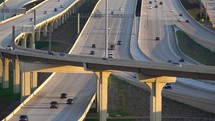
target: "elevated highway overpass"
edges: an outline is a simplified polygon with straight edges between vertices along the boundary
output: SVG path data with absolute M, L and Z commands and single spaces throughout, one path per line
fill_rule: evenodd
M 42 68 L 40 66 L 38 66 L 38 71 L 44 71 L 45 72 L 47 71 L 48 72 L 48 71 L 52 71 L 55 70 L 56 72 L 57 70 L 59 71 L 59 70 L 61 70 L 62 73 L 62 69 L 59 69 L 58 66 L 62 66 L 62 65 L 58 65 L 55 69 L 50 69 L 50 70 L 49 69 L 44 69 L 45 66 L 47 68 L 50 67 L 50 66 L 53 67 L 53 65 L 51 63 L 56 64 L 56 63 L 59 63 L 56 61 L 56 62 L 53 62 L 50 60 L 50 62 L 51 62 L 50 64 L 47 65 L 45 64 L 45 65 L 44 64 Z M 95 72 L 96 68 L 94 66 L 99 65 L 95 63 L 96 62 L 96 60 L 93 61 L 90 61 L 90 62 L 94 62 L 93 64 L 91 65 L 92 64 L 86 63 L 83 65 L 83 63 L 79 63 L 79 64 L 74 61 L 74 63 L 76 63 L 77 65 L 79 65 L 79 66 L 85 66 L 85 69 L 88 69 L 88 70 L 94 70 Z M 137 66 L 135 66 L 135 68 L 133 68 L 133 70 L 134 70 L 138 72 L 139 71 L 139 72 L 145 72 L 145 71 L 144 71 L 145 69 L 143 69 L 143 70 L 142 69 L 139 70 L 139 69 L 135 69 L 137 66 L 140 66 L 141 64 L 139 65 L 138 63 Z M 109 63 L 115 63 L 115 61 L 112 62 L 111 60 L 110 61 L 107 61 L 107 60 L 102 60 L 102 58 L 98 58 L 99 61 L 104 61 L 104 62 L 107 62 L 107 64 L 109 64 Z M 159 75 L 161 71 L 156 72 L 157 71 L 157 69 L 160 69 L 160 67 L 156 69 L 153 70 L 153 69 L 151 70 L 151 74 L 152 72 L 155 72 L 155 74 L 158 74 Z M 2 55 L 4 55 L 3 57 L 5 56 L 5 57 L 12 57 L 12 58 L 15 57 L 14 55 L 13 57 L 9 54 L 2 53 Z M 91 58 L 91 57 L 83 57 L 83 58 L 80 58 L 78 59 L 78 58 L 76 58 L 78 62 L 79 59 L 83 59 L 84 61 L 89 61 L 89 60 L 86 60 L 85 58 Z M 29 71 L 29 70 L 33 70 L 33 68 L 25 68 L 23 71 Z M 109 66 L 108 65 L 104 66 L 104 70 L 106 70 L 106 69 L 108 70 L 108 69 L 110 69 L 110 68 L 108 68 Z M 38 63 L 40 61 L 42 62 L 43 59 L 40 60 L 41 59 L 37 60 L 37 62 L 35 62 L 36 64 L 35 65 L 38 65 Z M 173 66 L 173 65 L 169 65 L 170 67 L 173 67 L 173 68 L 180 68 L 181 67 Z M 67 63 L 70 63 L 70 61 L 66 61 L 64 60 L 64 62 L 62 63 L 67 64 Z M 20 58 L 27 58 L 23 56 L 15 56 Z M 201 73 L 200 75 L 199 74 L 195 75 L 195 77 L 198 75 L 199 77 L 202 77 Z M 71 70 L 64 70 L 64 72 L 70 72 Z M 116 64 L 120 63 L 121 61 L 118 60 Z M 59 57 L 61 61 L 62 57 Z M 125 67 L 119 67 L 119 68 L 125 68 Z M 175 71 L 174 72 L 171 72 L 175 74 L 176 74 Z M 119 70 L 117 69 L 118 67 L 112 69 L 116 69 Z M 129 69 L 127 71 L 131 71 L 132 69 L 130 70 Z M 26 65 L 28 65 L 28 63 L 25 63 Z M 100 70 L 101 68 L 96 71 L 99 71 L 99 70 L 102 71 Z M 160 64 L 157 64 L 162 67 Z M 147 68 L 150 68 L 148 65 Z M 153 66 L 153 64 L 151 64 L 151 66 Z M 31 66 L 27 66 L 27 67 L 31 67 Z M 161 73 L 161 75 L 165 73 Z M 31 61 L 29 61 L 30 62 L 29 64 L 31 63 Z M 46 56 L 47 54 L 44 54 Z M 49 57 L 52 58 L 52 56 Z M 126 63 L 123 63 L 123 64 L 126 64 Z M 149 64 L 146 64 L 145 66 Z M 170 70 L 169 70 L 169 73 L 170 73 Z M 147 74 L 147 71 L 146 71 L 146 74 Z M 191 76 L 192 74 L 189 74 Z M 209 76 L 207 75 L 207 77 Z M 91 45 L 91 44 L 88 44 Z M 25 60 L 25 59 L 22 59 Z M 99 63 L 102 64 L 102 63 Z M 184 66 L 181 66 L 184 67 Z M 187 73 L 187 72 L 184 72 Z M 111 28 L 112 29 L 112 27 Z M 34 58 L 34 59 L 36 59 Z M 113 59 L 113 60 L 115 60 Z M 25 70 L 25 69 L 27 69 Z M 150 69 L 148 71 L 149 71 Z M 115 29 L 114 30 L 115 30 Z M 117 56 L 116 56 L 117 57 Z M 67 58 L 67 57 L 66 57 Z M 73 57 L 72 57 L 73 58 Z M 29 58 L 28 58 L 29 59 Z M 32 58 L 33 59 L 33 58 Z M 46 58 L 47 59 L 47 58 Z M 59 61 L 60 62 L 60 61 Z M 94 61 L 95 61 L 95 62 Z M 146 62 L 147 63 L 147 62 Z M 32 64 L 33 65 L 33 64 Z M 50 64 L 51 64 L 51 65 Z M 79 64 L 80 64 L 80 65 Z M 136 64 L 135 64 L 136 65 Z M 150 65 L 150 64 L 149 65 Z M 116 65 L 115 65 L 116 66 Z M 156 65 L 157 66 L 157 65 Z M 23 68 L 22 68 L 23 69 Z M 83 69 L 83 68 L 82 68 Z M 95 69 L 95 70 L 94 69 Z M 103 69 L 102 69 L 103 70 Z M 126 69 L 125 69 L 126 70 Z M 161 69 L 162 70 L 162 69 Z M 183 69 L 182 69 L 183 70 Z M 141 71 L 142 70 L 142 71 Z M 171 70 L 172 71 L 172 70 Z M 200 76 L 201 75 L 201 76 Z M 210 77 L 210 76 L 209 77 Z

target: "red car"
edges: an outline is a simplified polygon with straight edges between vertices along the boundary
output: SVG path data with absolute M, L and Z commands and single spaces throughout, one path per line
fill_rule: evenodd
M 161 39 L 158 37 L 156 37 L 155 40 L 158 41 Z

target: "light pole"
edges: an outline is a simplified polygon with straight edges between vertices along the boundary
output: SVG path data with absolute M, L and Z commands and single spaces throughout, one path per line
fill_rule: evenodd
M 108 58 L 108 0 L 106 0 L 106 9 L 105 22 L 105 58 Z

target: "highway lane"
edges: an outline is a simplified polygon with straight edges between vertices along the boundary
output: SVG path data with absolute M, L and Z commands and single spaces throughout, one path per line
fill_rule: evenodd
M 175 38 L 172 27 L 173 23 L 177 20 L 178 16 L 173 14 L 170 10 L 173 10 L 167 5 L 172 3 L 168 1 L 164 1 L 164 5 L 159 5 L 159 2 L 152 2 L 152 4 L 148 4 L 148 1 L 144 1 L 142 10 L 143 10 L 141 18 L 140 29 L 139 39 L 138 43 L 140 48 L 145 55 L 151 58 L 155 61 L 159 61 L 166 62 L 169 60 L 176 62 L 182 57 L 184 58 L 184 56 L 176 49 Z M 160 37 L 160 40 L 156 41 L 156 37 Z M 189 61 L 189 63 L 193 63 L 187 59 L 184 61 Z M 155 5 L 158 5 L 158 8 L 155 8 Z
M 34 97 L 17 113 L 15 115 L 11 120 L 12 121 L 17 121 L 19 118 L 19 116 L 24 114 L 28 115 L 29 119 L 29 120 L 34 121 L 67 121 L 72 119 L 74 121 L 78 121 L 78 120 L 84 111 L 85 111 L 88 104 L 88 103 L 85 102 L 90 102 L 92 95 L 95 91 L 95 75 L 89 74 L 85 74 L 80 76 L 79 74 L 56 74 L 45 86 L 45 87 L 40 90 Z M 68 98 L 74 98 L 74 103 L 75 104 L 71 105 L 66 104 L 66 99 L 61 99 L 60 96 L 61 93 L 66 93 L 68 94 Z M 50 104 L 48 104 L 52 101 L 56 101 L 60 104 L 58 104 L 58 109 L 50 109 Z M 90 80 L 85 80 L 87 78 Z
M 195 64 L 195 62 L 193 62 L 187 58 L 182 55 L 177 49 L 174 36 L 174 32 L 171 26 L 177 21 L 179 17 L 177 11 L 178 10 L 174 9 L 175 4 L 175 0 L 165 0 L 163 5 L 158 5 L 158 8 L 154 8 L 155 5 L 160 3 L 153 2 L 152 4 L 148 4 L 148 1 L 145 1 L 145 3 L 143 3 L 142 16 L 140 26 L 140 33 L 138 43 L 139 41 L 139 46 L 142 52 L 149 57 L 155 61 L 167 62 L 167 60 L 171 60 L 174 62 L 178 62 L 181 56 L 185 59 L 185 63 L 181 63 L 184 64 Z M 191 85 L 189 85 L 189 88 L 176 82 L 177 83 L 173 85 L 173 90 L 171 90 L 172 92 L 194 96 L 210 100 L 214 100 L 214 92 L 212 93 L 205 90 L 198 91 L 193 89 Z M 190 27 L 190 24 L 187 23 L 181 22 L 185 27 L 188 26 Z M 161 38 L 160 39 L 159 41 L 156 41 L 155 38 L 156 36 Z M 182 80 L 177 78 L 177 82 L 178 81 Z M 185 20 L 181 18 L 182 22 Z M 154 7 L 150 9 L 150 6 Z M 204 34 L 201 35 L 204 36 Z
M 110 28 L 108 37 L 109 39 L 109 46 L 113 44 L 115 45 L 115 50 L 109 50 L 109 53 L 112 53 L 114 57 L 124 59 L 128 59 L 130 58 L 129 49 L 128 51 L 132 24 L 133 18 L 134 9 L 135 1 L 123 0 L 117 0 L 117 2 L 113 0 L 109 0 L 109 12 L 108 10 L 109 16 L 109 28 Z M 73 54 L 77 54 L 92 56 L 104 57 L 105 43 L 105 17 L 91 17 L 87 27 L 86 28 L 78 42 L 76 43 L 76 47 L 72 53 Z M 104 1 L 101 1 L 101 4 L 97 6 L 97 10 L 100 10 L 104 15 L 105 11 L 105 6 Z M 124 16 L 117 18 L 113 17 L 113 16 L 118 14 L 122 14 L 122 13 L 131 15 L 128 18 Z M 123 44 L 119 46 L 120 45 L 116 45 L 118 40 L 122 41 Z M 95 51 L 95 55 L 90 55 L 90 51 Z M 92 44 L 96 44 L 96 48 L 91 48 Z M 121 52 L 123 52 L 124 56 L 119 56 Z M 111 11 L 113 11 L 114 15 L 111 15 Z M 122 7 L 122 11 L 119 10 L 120 7 Z

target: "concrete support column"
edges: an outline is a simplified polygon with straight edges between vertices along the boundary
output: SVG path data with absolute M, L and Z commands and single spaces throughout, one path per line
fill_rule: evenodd
M 31 86 L 31 92 L 33 92 L 37 87 L 37 80 L 38 82 L 37 78 L 38 80 L 37 75 L 39 73 L 35 72 L 31 72 L 31 81 L 32 79 Z
M 162 119 L 162 98 L 161 93 L 164 86 L 167 82 L 176 82 L 176 77 L 169 77 L 163 76 L 161 77 L 154 77 L 150 78 L 140 79 L 141 82 L 144 82 L 149 86 L 151 95 L 150 98 L 150 121 L 161 121 Z
M 43 34 L 44 35 L 42 36 L 47 37 L 48 33 L 47 35 L 47 25 L 45 25 L 43 31 L 44 29 Z
M 25 48 L 27 47 L 27 35 L 23 37 L 21 41 L 21 46 Z
M 9 59 L 8 58 L 4 58 L 4 62 L 3 63 L 4 66 L 3 69 L 4 67 L 3 72 L 3 88 L 9 88 Z
M 34 34 L 36 34 L 35 39 L 37 41 L 39 41 L 41 36 L 41 33 L 39 32 L 41 32 L 39 28 L 38 31 Z
M 35 33 L 31 33 L 30 36 L 30 41 L 29 46 L 31 49 L 35 49 Z
M 64 24 L 65 21 L 64 16 L 63 14 L 61 17 L 61 24 Z
M 58 29 L 58 20 L 55 20 L 54 23 L 54 29 Z
M 3 62 L 1 57 L 0 59 L 0 83 L 4 82 L 3 81 Z
M 31 86 L 30 81 L 31 83 L 30 79 L 31 81 L 30 76 L 30 72 L 21 72 L 21 102 L 23 102 L 27 97 L 28 96 L 31 94 Z
M 96 87 L 100 89 L 97 89 L 97 102 L 98 100 L 97 104 L 98 102 L 97 106 L 99 109 L 99 121 L 107 121 L 107 113 L 108 97 L 108 78 L 111 73 L 112 72 L 106 71 L 102 71 L 104 72 L 95 72 L 99 81 L 99 84 L 96 85 L 99 87 Z
M 58 26 L 62 26 L 61 25 L 62 21 L 61 23 L 61 18 L 59 18 L 58 21 Z
M 16 93 L 14 94 L 19 93 L 20 93 L 20 69 L 19 60 L 18 59 L 14 59 L 13 66 L 13 93 Z

